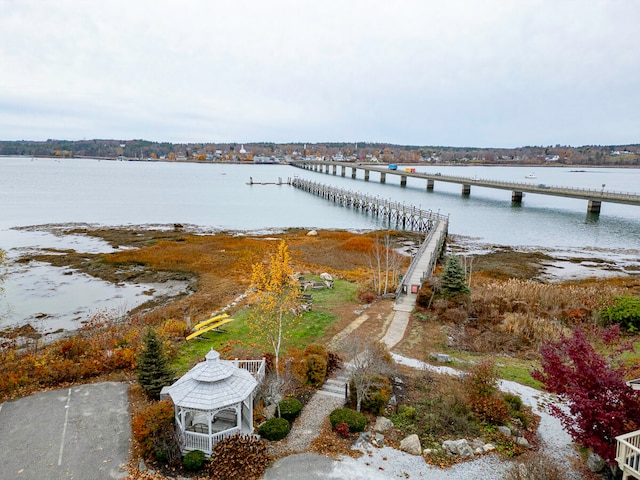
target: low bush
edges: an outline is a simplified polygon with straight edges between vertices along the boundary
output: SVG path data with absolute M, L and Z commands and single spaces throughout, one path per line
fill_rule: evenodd
M 169 400 L 151 403 L 134 414 L 132 420 L 132 436 L 138 448 L 141 457 L 148 459 L 155 459 L 163 463 L 173 464 L 179 461 L 180 455 L 180 449 L 175 440 L 174 427 L 174 412 L 172 404 Z
M 196 471 L 200 470 L 203 466 L 206 457 L 204 452 L 199 450 L 194 450 L 189 452 L 184 456 L 183 460 L 183 464 L 186 469 L 190 471 Z
M 338 424 L 344 423 L 348 426 L 351 433 L 364 431 L 366 424 L 366 419 L 364 415 L 352 409 L 346 408 L 342 408 L 331 411 L 329 419 L 334 430 Z
M 290 424 L 286 419 L 282 418 L 271 418 L 265 422 L 259 427 L 258 432 L 261 436 L 268 440 L 275 441 L 281 440 L 287 436 L 290 430 Z
M 302 403 L 298 399 L 294 398 L 287 398 L 279 402 L 278 407 L 280 413 L 280 417 L 285 419 L 289 421 L 289 422 L 293 422 L 298 415 L 301 411 L 302 407 Z
M 260 479 L 270 461 L 265 442 L 257 439 L 251 435 L 235 435 L 217 443 L 213 450 L 212 460 L 209 464 L 208 470 L 210 478 L 215 478 L 229 480 L 255 480 Z
M 521 455 L 518 460 L 508 471 L 504 478 L 506 480 L 527 480 L 531 479 L 560 480 L 566 478 L 563 468 L 551 457 L 540 452 L 532 452 Z
M 603 318 L 611 323 L 619 323 L 623 329 L 631 333 L 640 332 L 640 297 L 624 295 L 626 296 L 618 296 L 614 297 L 614 304 L 601 310 L 601 314 Z
M 347 424 L 343 422 L 336 425 L 335 428 L 336 432 L 341 436 L 345 438 L 347 438 L 350 434 L 350 430 L 348 425 Z
M 522 399 L 518 395 L 512 394 L 504 394 L 503 398 L 511 414 L 522 411 L 522 404 L 523 406 Z
M 384 376 L 376 375 L 373 380 L 371 389 L 368 393 L 367 398 L 363 398 L 361 402 L 361 411 L 369 412 L 378 415 L 382 413 L 386 407 L 392 395 L 392 389 L 391 384 L 388 378 Z M 350 398 L 352 407 L 356 405 L 356 391 L 355 384 L 352 379 L 350 383 Z
M 306 365 L 306 382 L 314 387 L 319 388 L 324 382 L 327 372 L 327 357 L 316 354 L 308 354 L 305 359 Z

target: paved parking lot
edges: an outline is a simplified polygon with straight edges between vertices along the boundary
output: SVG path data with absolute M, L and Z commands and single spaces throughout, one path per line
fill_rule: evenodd
M 128 459 L 131 436 L 127 392 L 127 386 L 119 383 L 108 382 L 83 385 L 70 388 L 43 392 L 14 401 L 0 404 L 0 480 L 58 480 L 67 479 L 90 480 L 121 479 L 127 475 L 123 467 Z

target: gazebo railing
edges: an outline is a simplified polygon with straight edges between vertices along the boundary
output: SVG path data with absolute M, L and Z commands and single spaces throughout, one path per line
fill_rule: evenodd
M 236 367 L 244 369 L 250 372 L 260 384 L 264 378 L 265 374 L 265 360 L 264 358 L 260 360 L 248 360 L 236 359 L 232 361 Z
M 623 478 L 627 479 L 631 475 L 636 478 L 640 478 L 640 430 L 639 430 L 616 437 L 617 445 L 616 460 L 620 469 L 623 471 Z
M 241 432 L 241 428 L 235 427 L 218 433 L 215 433 L 210 436 L 207 434 L 188 431 L 183 431 L 184 439 L 184 445 L 183 449 L 186 451 L 199 450 L 203 451 L 208 456 L 210 456 L 215 445 L 222 440 L 235 435 Z

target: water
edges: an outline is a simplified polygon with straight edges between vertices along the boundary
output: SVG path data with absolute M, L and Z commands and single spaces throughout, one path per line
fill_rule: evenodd
M 385 227 L 374 219 L 353 210 L 335 205 L 286 185 L 247 185 L 248 180 L 270 182 L 297 176 L 349 189 L 365 192 L 450 215 L 450 233 L 474 238 L 483 243 L 551 249 L 566 252 L 594 251 L 601 259 L 604 255 L 619 260 L 640 256 L 640 207 L 603 203 L 600 217 L 586 214 L 587 201 L 528 194 L 520 206 L 511 205 L 511 191 L 472 187 L 471 196 L 460 196 L 461 185 L 436 182 L 434 191 L 427 193 L 424 180 L 409 179 L 406 189 L 399 187 L 399 176 L 388 175 L 386 184 L 379 184 L 379 174 L 372 173 L 370 182 L 364 182 L 361 170 L 357 180 L 351 179 L 351 169 L 347 168 L 346 177 L 318 173 L 287 166 L 104 161 L 69 159 L 0 158 L 0 245 L 12 259 L 35 248 L 52 247 L 97 252 L 110 250 L 104 242 L 79 236 L 69 238 L 57 236 L 42 230 L 14 230 L 13 227 L 77 222 L 104 225 L 190 224 L 209 230 L 261 230 L 297 227 L 323 229 L 368 229 Z M 145 288 L 131 286 L 115 291 L 113 286 L 39 264 L 31 270 L 13 265 L 5 285 L 6 293 L 0 300 L 0 325 L 19 323 L 45 312 L 63 323 L 66 329 L 93 308 L 132 307 L 146 300 Z M 602 189 L 640 193 L 640 169 L 587 168 L 585 172 L 571 172 L 571 167 L 445 167 L 419 166 L 416 171 L 523 182 L 532 169 L 537 177 L 532 183 Z

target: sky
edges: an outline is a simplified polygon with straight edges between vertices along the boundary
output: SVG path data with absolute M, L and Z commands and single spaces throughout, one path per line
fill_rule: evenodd
M 0 0 L 0 140 L 90 139 L 103 138 L 182 142 L 377 142 L 408 145 L 510 147 L 533 145 L 616 145 L 640 143 L 640 1 L 632 0 L 229 0 Z

